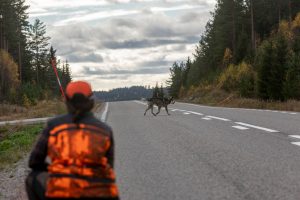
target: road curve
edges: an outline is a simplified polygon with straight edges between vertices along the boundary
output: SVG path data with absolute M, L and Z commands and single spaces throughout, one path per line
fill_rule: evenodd
M 235 109 L 210 107 L 179 103 L 170 106 L 171 115 L 167 116 L 164 110 L 156 118 L 149 113 L 143 117 L 143 113 L 146 107 L 143 102 L 137 101 L 129 102 L 121 102 L 109 103 L 107 121 L 113 128 L 116 148 L 116 171 L 122 200 L 147 200 L 160 199 L 173 200 L 180 199 L 203 200 L 210 199 L 215 200 L 222 199 L 234 200 L 238 199 L 253 200 L 295 200 L 300 199 L 300 124 L 300 114 L 292 112 L 276 112 L 264 110 Z

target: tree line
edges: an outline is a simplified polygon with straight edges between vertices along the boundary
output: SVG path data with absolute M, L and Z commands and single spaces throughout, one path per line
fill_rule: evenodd
M 46 25 L 37 18 L 32 25 L 28 20 L 28 5 L 26 5 L 25 0 L 0 0 L 0 102 L 6 101 L 4 102 L 23 104 L 31 104 L 41 99 L 57 97 L 60 95 L 58 86 L 54 72 L 51 63 L 53 59 L 57 66 L 57 70 L 64 88 L 67 83 L 71 81 L 71 74 L 70 67 L 67 61 L 62 61 L 57 58 L 55 49 L 51 46 L 49 41 L 51 38 L 46 35 Z
M 280 100 L 295 99 L 300 100 L 300 13 L 300 0 L 218 0 L 210 20 L 207 22 L 205 30 L 192 56 L 183 62 L 175 62 L 170 69 L 170 78 L 168 82 L 171 95 L 177 97 L 183 97 L 195 90 L 195 88 L 204 88 L 210 86 L 214 88 L 221 89 L 231 93 L 238 93 L 241 97 L 258 98 L 264 100 Z
M 95 91 L 94 94 L 96 98 L 102 101 L 108 102 L 117 101 L 118 101 L 139 100 L 143 98 L 150 98 L 153 94 L 153 88 L 141 86 L 131 86 L 133 87 L 118 88 L 107 91 Z

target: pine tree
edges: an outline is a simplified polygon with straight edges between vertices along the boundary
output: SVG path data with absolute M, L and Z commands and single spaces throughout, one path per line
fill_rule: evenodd
M 66 61 L 65 71 L 66 69 L 65 74 L 66 78 L 65 76 L 66 84 L 66 85 L 72 81 L 71 71 L 70 70 L 70 66 L 67 60 Z
M 180 89 L 182 85 L 182 74 L 183 70 L 180 65 L 179 66 L 177 62 L 175 62 L 170 70 L 171 77 L 170 80 L 167 81 L 167 83 L 169 87 L 169 94 L 174 97 L 177 98 L 179 94 Z
M 36 75 L 36 80 L 37 84 L 40 84 L 42 79 L 44 78 L 44 73 L 46 67 L 47 69 L 47 65 L 49 65 L 47 57 L 48 48 L 49 44 L 48 42 L 50 38 L 46 36 L 46 27 L 43 22 L 42 22 L 38 19 L 36 19 L 33 25 L 30 25 L 29 36 L 29 47 L 31 52 L 33 56 L 32 65 L 34 68 Z
M 286 81 L 284 83 L 284 93 L 286 98 L 289 99 L 293 99 L 300 100 L 300 59 L 300 55 L 299 53 L 293 55 L 290 62 L 289 61 L 289 66 L 286 77 Z
M 271 66 L 273 65 L 275 52 L 274 51 L 273 46 L 273 42 L 271 41 L 267 41 L 261 48 L 258 55 L 259 56 L 258 71 L 258 76 L 257 85 L 258 89 L 257 90 L 258 94 L 257 94 L 259 98 L 265 100 L 269 99 L 269 86 L 271 82 L 270 80 L 270 76 Z
M 50 88 L 52 94 L 59 94 L 59 87 L 57 81 L 57 80 L 52 64 L 56 65 L 58 63 L 56 53 L 57 50 L 52 47 L 54 46 L 51 46 L 49 51 L 48 58 L 48 62 L 46 74 L 46 88 Z
M 153 88 L 153 92 L 152 97 L 154 98 L 158 98 L 159 96 L 159 90 L 158 83 L 156 83 L 156 85 L 154 89 Z

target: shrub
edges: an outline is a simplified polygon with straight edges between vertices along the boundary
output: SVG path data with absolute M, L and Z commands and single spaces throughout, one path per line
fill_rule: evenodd
M 253 69 L 252 66 L 244 62 L 243 62 L 238 65 L 231 65 L 219 76 L 218 83 L 218 87 L 228 92 L 238 91 L 241 96 L 245 97 L 249 97 L 253 95 L 254 89 L 254 80 L 255 74 Z
M 19 81 L 18 76 L 19 76 L 18 71 L 18 67 L 16 63 L 14 61 L 10 54 L 3 50 L 0 50 L 0 100 L 8 100 L 11 90 L 15 90 L 17 89 L 19 85 Z

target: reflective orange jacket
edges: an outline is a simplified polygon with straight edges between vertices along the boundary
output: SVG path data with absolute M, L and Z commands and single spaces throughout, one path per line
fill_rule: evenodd
M 95 123 L 89 124 L 81 122 L 78 125 L 67 121 L 59 124 L 49 130 L 47 156 L 51 163 L 48 165 L 49 179 L 47 180 L 46 197 L 53 198 L 73 198 L 86 197 L 97 198 L 118 197 L 118 190 L 115 181 L 115 175 L 112 167 L 106 155 L 112 146 L 111 133 L 99 123 Z

